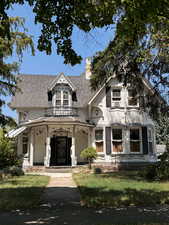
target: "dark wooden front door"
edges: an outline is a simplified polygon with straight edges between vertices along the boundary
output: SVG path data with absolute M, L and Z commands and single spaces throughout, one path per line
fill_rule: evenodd
M 70 165 L 71 163 L 70 153 L 71 143 L 71 138 L 65 137 L 56 136 L 51 138 L 51 144 L 50 142 L 51 147 L 51 151 L 50 166 L 65 165 Z

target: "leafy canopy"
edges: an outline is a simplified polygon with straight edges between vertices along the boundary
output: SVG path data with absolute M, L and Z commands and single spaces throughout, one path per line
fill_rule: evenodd
M 29 48 L 31 49 L 32 54 L 34 54 L 34 50 L 32 38 L 26 34 L 26 30 L 24 27 L 24 21 L 22 18 L 16 17 L 12 17 L 4 19 L 1 13 L 0 16 L 0 125 L 5 127 L 6 123 L 13 123 L 12 119 L 2 114 L 2 107 L 5 103 L 3 99 L 5 98 L 3 97 L 10 95 L 14 95 L 17 89 L 16 83 L 17 79 L 14 73 L 18 72 L 19 64 L 21 60 L 23 55 L 23 51 Z M 16 54 L 18 57 L 18 62 L 7 62 L 7 59 Z
M 145 77 L 150 81 L 155 91 L 160 92 L 166 98 L 169 93 L 169 79 L 168 75 L 169 69 L 168 63 L 169 59 L 169 0 L 83 0 L 69 0 L 65 1 L 61 0 L 52 0 L 48 1 L 38 0 L 4 0 L 0 10 L 2 13 L 3 17 L 7 16 L 6 11 L 13 3 L 23 4 L 27 1 L 32 7 L 35 14 L 35 23 L 42 23 L 42 28 L 38 43 L 38 49 L 51 55 L 52 49 L 52 44 L 55 44 L 57 53 L 65 57 L 65 62 L 74 65 L 81 62 L 82 58 L 72 47 L 72 33 L 75 26 L 87 33 L 94 28 L 112 27 L 112 23 L 115 27 L 115 30 L 112 30 L 112 40 L 108 46 L 104 51 L 99 53 L 94 57 L 93 64 L 92 88 L 96 89 L 101 84 L 110 76 L 116 73 L 119 79 L 121 79 L 125 84 L 130 83 L 140 91 L 143 86 L 141 77 Z

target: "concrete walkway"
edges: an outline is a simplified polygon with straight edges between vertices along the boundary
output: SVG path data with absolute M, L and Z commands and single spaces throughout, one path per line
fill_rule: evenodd
M 42 201 L 44 205 L 46 204 L 51 207 L 61 205 L 80 205 L 80 195 L 77 187 L 75 183 L 72 178 L 72 174 L 68 173 L 60 173 L 62 174 L 55 173 L 55 175 L 53 174 L 49 174 L 50 178 L 49 184 L 48 185 L 43 196 Z
M 37 175 L 42 175 L 49 176 L 50 178 L 49 182 L 42 197 L 42 206 L 53 207 L 57 206 L 61 206 L 68 205 L 68 206 L 72 205 L 80 205 L 80 194 L 76 185 L 72 178 L 72 173 L 56 173 L 38 172 L 37 172 L 28 173 L 28 174 Z

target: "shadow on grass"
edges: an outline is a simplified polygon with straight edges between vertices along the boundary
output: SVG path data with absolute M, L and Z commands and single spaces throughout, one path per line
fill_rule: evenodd
M 5 225 L 11 225 L 15 220 L 15 225 L 26 224 L 32 225 L 37 224 L 53 225 L 57 224 L 82 225 L 165 225 L 169 224 L 168 221 L 169 209 L 161 209 L 159 206 L 155 208 L 132 207 L 98 208 L 94 208 L 82 207 L 78 204 L 73 204 L 78 202 L 78 197 L 74 194 L 77 189 L 72 187 L 48 187 L 45 197 L 42 205 L 35 209 L 25 210 L 21 209 L 14 212 L 9 213 L 9 212 L 0 213 L 1 222 L 0 224 Z M 41 189 L 32 187 L 30 188 L 18 188 L 17 192 L 18 201 L 20 201 L 20 205 L 23 205 L 29 199 L 33 199 L 33 192 L 38 192 L 42 195 Z M 87 189 L 81 186 L 81 191 L 85 191 L 86 194 L 89 194 L 89 197 L 97 195 L 98 196 L 102 195 L 102 197 L 110 198 L 110 194 L 116 197 L 126 194 L 119 191 L 107 192 L 102 189 Z M 129 193 L 130 201 L 135 201 L 136 196 L 140 199 L 150 194 L 152 198 L 156 196 L 155 193 L 150 193 L 145 190 L 145 195 L 141 197 L 142 193 L 138 194 L 132 189 L 125 190 Z M 27 193 L 27 199 L 20 199 L 22 193 Z M 2 189 L 3 193 L 8 193 L 9 189 Z M 55 203 L 52 207 L 49 203 Z M 16 191 L 10 189 L 11 192 Z
M 100 188 L 89 188 L 84 186 L 80 186 L 79 188 L 81 193 L 82 199 L 83 204 L 89 207 L 100 207 L 105 206 L 110 207 L 114 207 L 135 206 L 151 206 L 165 204 L 169 204 L 169 191 L 157 191 L 146 189 L 137 190 L 133 188 L 127 188 L 123 190 L 106 190 L 104 187 Z

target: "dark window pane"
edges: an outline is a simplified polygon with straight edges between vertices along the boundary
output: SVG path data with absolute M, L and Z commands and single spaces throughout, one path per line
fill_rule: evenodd
M 103 140 L 103 130 L 95 130 L 95 140 Z
M 130 141 L 130 152 L 140 152 L 140 142 L 134 142 Z
M 69 105 L 69 101 L 67 100 L 63 100 L 63 104 L 64 106 L 67 105 L 65 106 Z
M 56 100 L 56 106 L 60 106 L 61 104 L 61 100 Z
M 140 139 L 139 134 L 139 129 L 130 129 L 130 140 L 139 140 Z
M 137 98 L 129 98 L 128 101 L 128 105 L 133 106 L 137 105 Z
M 113 140 L 122 140 L 122 129 L 112 129 L 112 134 Z
M 121 90 L 119 89 L 113 89 L 112 92 L 112 100 L 115 101 L 120 101 L 121 99 Z

